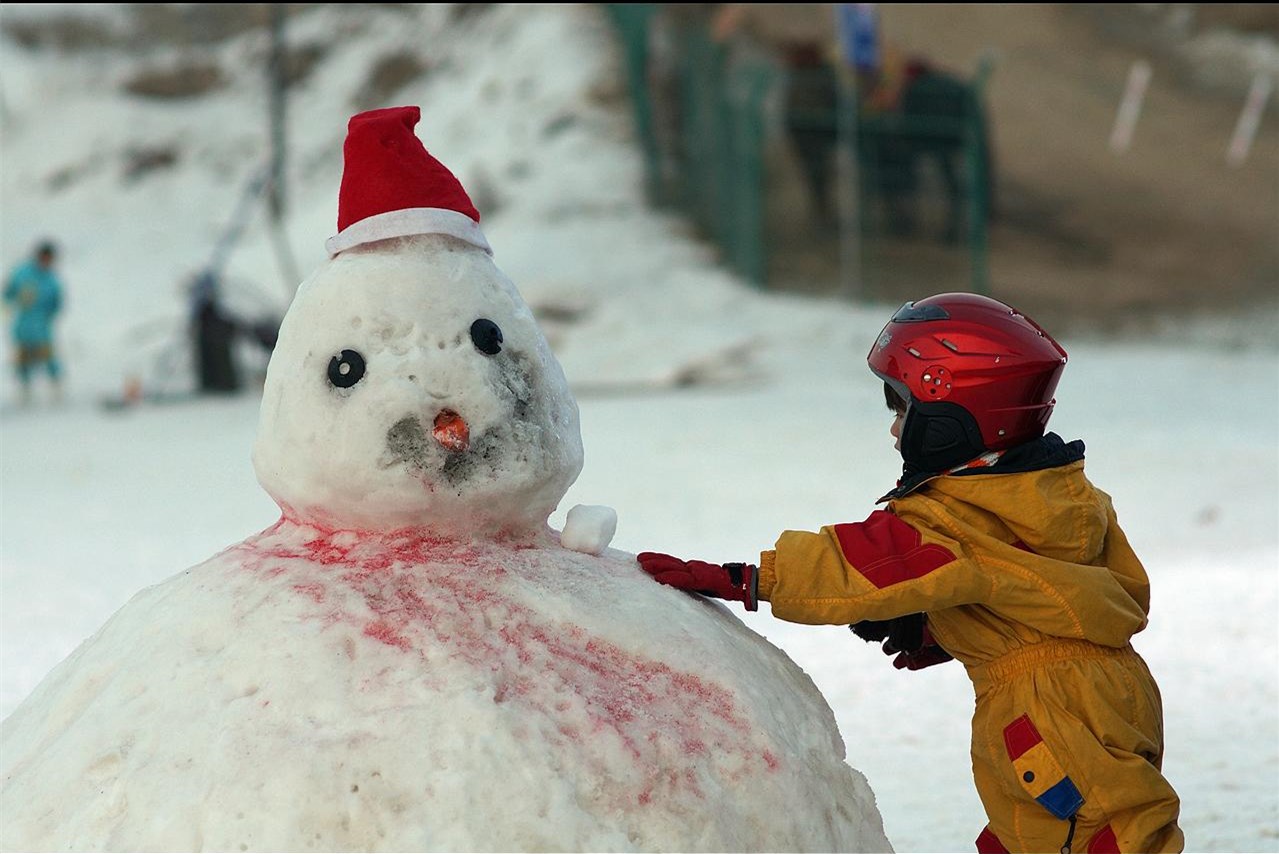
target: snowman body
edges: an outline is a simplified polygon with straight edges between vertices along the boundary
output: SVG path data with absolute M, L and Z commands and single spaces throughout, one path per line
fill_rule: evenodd
M 283 510 L 278 523 L 134 597 L 51 673 L 4 723 L 0 739 L 0 846 L 7 850 L 890 850 L 867 781 L 847 763 L 833 714 L 807 675 L 719 604 L 654 583 L 626 553 L 600 546 L 593 555 L 568 549 L 546 522 L 583 466 L 577 404 L 528 307 L 483 246 L 450 234 L 425 232 L 346 245 L 301 285 L 282 326 L 268 372 L 253 460 L 260 482 Z
M 136 597 L 44 682 L 6 723 L 3 843 L 6 850 L 683 850 L 889 850 L 866 781 L 845 763 L 832 715 L 806 675 L 719 605 L 642 579 L 629 554 L 584 555 L 560 548 L 553 535 L 518 545 L 437 539 L 420 533 L 329 532 L 283 520 L 277 526 Z

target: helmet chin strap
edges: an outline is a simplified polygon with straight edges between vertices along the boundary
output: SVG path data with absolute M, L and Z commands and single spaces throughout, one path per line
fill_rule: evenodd
M 939 473 L 966 462 L 989 450 L 984 445 L 977 422 L 967 410 L 955 404 L 946 402 L 922 402 L 913 399 L 903 421 L 901 433 L 901 452 L 904 462 L 904 477 L 926 473 Z

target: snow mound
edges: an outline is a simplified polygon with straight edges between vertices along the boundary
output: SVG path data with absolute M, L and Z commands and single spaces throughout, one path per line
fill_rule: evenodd
M 546 542 L 519 550 L 493 543 L 448 541 L 410 533 L 378 535 L 331 532 L 285 521 L 140 594 L 52 673 L 4 724 L 4 849 L 217 850 L 891 850 L 865 777 L 848 766 L 832 713 L 808 677 L 786 657 L 718 604 L 653 584 L 623 552 L 585 556 Z

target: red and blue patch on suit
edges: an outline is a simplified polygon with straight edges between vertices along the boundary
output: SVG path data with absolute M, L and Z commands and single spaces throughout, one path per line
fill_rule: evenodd
M 1057 818 L 1065 820 L 1074 815 L 1084 802 L 1082 795 L 1050 750 L 1028 715 L 1022 715 L 1004 729 L 1003 733 L 1008 754 L 1023 788 L 1040 804 Z

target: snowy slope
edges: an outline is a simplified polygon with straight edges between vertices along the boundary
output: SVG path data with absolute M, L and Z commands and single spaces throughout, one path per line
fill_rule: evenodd
M 595 320 L 583 336 L 607 335 L 615 344 L 606 356 L 588 342 L 584 363 L 574 367 L 572 347 L 562 352 L 569 373 L 582 376 L 586 363 L 616 383 L 666 379 L 683 363 L 705 357 L 704 342 L 663 336 L 659 354 L 647 342 L 616 335 L 617 328 L 641 321 L 652 331 L 687 313 L 692 280 L 658 272 L 692 265 L 699 311 L 717 312 L 737 291 L 726 275 L 714 269 L 705 249 L 672 237 L 681 224 L 654 218 L 639 204 L 640 157 L 629 144 L 630 127 L 604 18 L 591 7 L 558 10 L 501 6 L 455 24 L 446 5 L 366 9 L 336 4 L 312 9 L 289 23 L 290 44 L 323 47 L 324 61 L 289 97 L 288 243 L 302 277 L 323 259 L 323 240 L 334 232 L 342 139 L 363 81 L 378 58 L 412 49 L 430 69 L 392 101 L 424 107 L 419 133 L 476 197 L 488 238 L 534 308 L 549 304 Z M 64 328 L 65 349 L 82 363 L 72 381 L 82 387 L 118 389 L 127 373 L 155 374 L 155 352 L 184 313 L 187 282 L 205 265 L 240 204 L 241 192 L 270 155 L 265 75 L 266 35 L 259 30 L 208 50 L 230 79 L 225 89 L 174 103 L 121 94 L 121 86 L 140 68 L 172 66 L 171 50 L 154 55 L 31 53 L 4 42 L 6 120 L 4 157 L 3 190 L 7 216 L 0 256 L 19 259 L 41 235 L 55 235 L 65 246 L 63 270 L 73 292 Z M 226 276 L 247 307 L 282 309 L 290 297 L 261 204 L 249 208 L 244 236 L 230 255 Z M 121 177 L 134 152 L 158 148 L 177 151 L 177 164 L 130 181 Z M 644 265 L 601 273 L 596 256 L 580 257 L 584 245 L 626 254 Z M 41 7 L 6 6 L 0 16 L 37 15 Z M 99 356 L 124 351 L 124 361 Z
M 592 6 L 502 6 L 452 24 L 444 6 L 385 7 L 316 6 L 289 24 L 292 43 L 324 43 L 328 53 L 292 99 L 289 241 L 304 274 L 317 263 L 334 226 L 341 142 L 354 97 L 376 57 L 409 46 L 431 60 L 432 71 L 386 102 L 423 105 L 422 138 L 476 193 L 497 258 L 532 306 L 572 308 L 576 323 L 546 316 L 546 331 L 581 404 L 586 466 L 553 522 L 575 503 L 608 504 L 619 510 L 618 549 L 658 549 L 710 560 L 749 559 L 783 530 L 863 517 L 895 475 L 886 411 L 863 360 L 887 307 L 834 305 L 754 292 L 723 271 L 677 219 L 645 210 L 639 191 L 640 167 L 603 19 Z M 46 233 L 61 240 L 71 306 L 61 329 L 71 379 L 65 407 L 4 413 L 0 424 L 1 714 L 10 713 L 46 673 L 140 588 L 162 580 L 274 521 L 276 508 L 255 482 L 248 458 L 258 417 L 253 396 L 110 416 L 92 404 L 134 370 L 147 373 L 185 310 L 183 284 L 207 259 L 267 147 L 264 34 L 257 31 L 210 48 L 232 79 L 228 88 L 187 103 L 148 102 L 123 95 L 119 85 L 138 66 L 170 59 L 167 50 L 66 55 L 0 42 L 0 259 L 12 264 Z M 1088 442 L 1090 476 L 1108 491 L 1153 580 L 1152 626 L 1136 640 L 1164 689 L 1168 731 L 1167 773 L 1184 798 L 1183 821 L 1191 851 L 1274 851 L 1279 837 L 1279 639 L 1272 616 L 1279 605 L 1279 394 L 1273 328 L 1189 330 L 1177 343 L 1063 341 L 1072 358 L 1060 388 L 1054 430 Z M 812 676 L 835 710 L 852 764 L 866 772 L 897 850 L 966 850 L 983 824 L 966 766 L 970 688 L 955 667 L 903 675 L 844 629 L 791 626 L 770 620 L 766 608 L 745 621 L 781 647 Z M 259 209 L 228 267 L 250 298 L 282 309 L 289 295 Z M 183 152 L 175 166 L 127 184 L 120 177 L 129 151 L 163 143 Z M 690 367 L 718 384 L 663 388 Z M 7 4 L 0 16 L 50 15 L 52 8 Z M 75 178 L 55 192 L 49 182 L 62 173 Z

